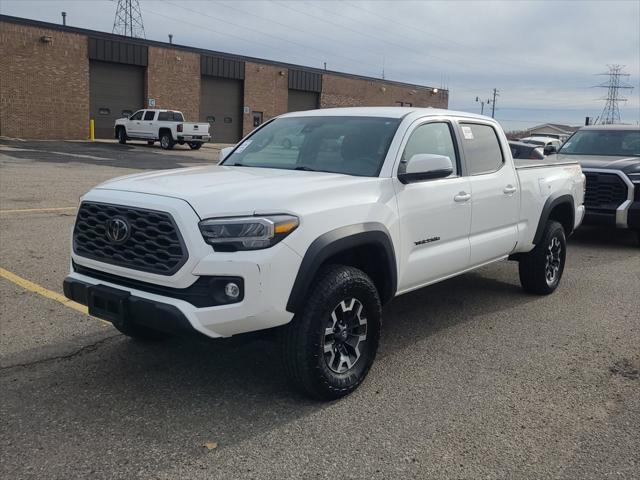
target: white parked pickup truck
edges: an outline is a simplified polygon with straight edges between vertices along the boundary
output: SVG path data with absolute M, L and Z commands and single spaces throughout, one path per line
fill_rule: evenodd
M 110 321 L 124 334 L 141 339 L 154 339 L 168 333 L 193 332 L 220 338 L 274 327 L 283 352 L 284 368 L 292 382 L 314 398 L 329 399 L 349 394 L 363 381 L 376 356 L 381 326 L 381 306 L 400 295 L 497 261 L 509 259 L 519 262 L 519 279 L 525 292 L 548 295 L 558 287 L 565 265 L 567 237 L 582 222 L 585 179 L 578 164 L 571 160 L 514 163 L 506 137 L 497 122 L 487 117 L 444 110 L 396 107 L 328 109 L 285 114 L 266 123 L 222 155 L 221 165 L 131 175 L 103 183 L 82 197 L 73 234 L 72 269 L 63 286 L 67 297 L 88 306 L 90 314 Z M 296 147 L 284 148 L 280 138 L 293 130 L 303 138 Z
M 138 110 L 132 116 L 116 120 L 114 133 L 120 144 L 124 144 L 130 139 L 147 140 L 148 144 L 152 145 L 158 140 L 162 148 L 166 150 L 171 149 L 177 143 L 181 145 L 188 144 L 191 149 L 199 149 L 203 143 L 210 140 L 209 123 L 201 123 L 185 122 L 182 112 L 169 110 L 154 109 Z

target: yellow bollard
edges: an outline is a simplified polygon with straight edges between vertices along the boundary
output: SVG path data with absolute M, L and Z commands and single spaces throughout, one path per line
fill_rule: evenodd
M 95 139 L 94 120 L 95 119 L 90 119 L 90 140 L 92 143 Z

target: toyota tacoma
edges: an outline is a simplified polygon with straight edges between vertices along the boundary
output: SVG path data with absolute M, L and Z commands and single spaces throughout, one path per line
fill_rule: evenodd
M 573 159 L 513 162 L 506 136 L 496 121 L 483 116 L 435 109 L 370 107 L 320 110 L 284 114 L 264 124 L 233 147 L 223 150 L 220 165 L 130 175 L 103 183 L 82 196 L 73 233 L 71 272 L 63 283 L 66 297 L 88 306 L 90 314 L 109 321 L 124 334 L 139 339 L 154 339 L 170 333 L 195 332 L 216 338 L 273 328 L 283 353 L 284 370 L 294 384 L 313 398 L 332 399 L 351 393 L 363 381 L 375 358 L 381 331 L 381 307 L 395 297 L 497 261 L 509 259 L 519 262 L 519 277 L 524 291 L 543 295 L 552 293 L 561 281 L 567 252 L 566 238 L 583 220 L 584 175 Z M 282 147 L 282 132 L 302 137 L 292 148 Z

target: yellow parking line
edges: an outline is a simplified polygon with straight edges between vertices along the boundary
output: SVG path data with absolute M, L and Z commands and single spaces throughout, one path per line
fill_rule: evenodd
M 43 208 L 21 209 L 14 209 L 0 210 L 0 213 L 35 213 L 46 212 L 59 211 L 76 210 L 78 207 L 53 207 L 51 208 Z
M 88 311 L 87 307 L 71 300 L 60 294 L 45 288 L 0 267 L 0 277 L 5 279 L 27 290 L 60 303 L 83 314 L 88 315 Z M 98 319 L 98 320 L 106 325 L 111 325 L 110 323 L 104 320 Z

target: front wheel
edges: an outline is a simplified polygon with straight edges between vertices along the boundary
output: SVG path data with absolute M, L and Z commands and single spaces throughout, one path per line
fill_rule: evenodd
M 165 132 L 161 134 L 160 142 L 161 148 L 165 150 L 169 150 L 173 148 L 174 144 L 175 144 L 170 133 L 166 132 Z
M 123 128 L 119 128 L 118 133 L 118 140 L 120 144 L 126 144 L 127 139 L 126 130 Z
M 533 250 L 522 256 L 519 262 L 519 274 L 522 287 L 525 291 L 536 294 L 545 295 L 552 293 L 558 286 L 563 273 L 566 257 L 566 238 L 563 226 L 555 221 L 548 221 L 540 241 Z
M 323 268 L 314 281 L 305 305 L 281 332 L 280 341 L 285 371 L 293 385 L 314 399 L 329 400 L 340 398 L 354 391 L 365 378 L 375 358 L 379 341 L 381 321 L 381 303 L 375 286 L 369 277 L 359 269 L 338 265 L 331 265 Z
M 198 142 L 191 142 L 187 145 L 189 145 L 190 149 L 195 150 L 201 149 L 202 143 Z

